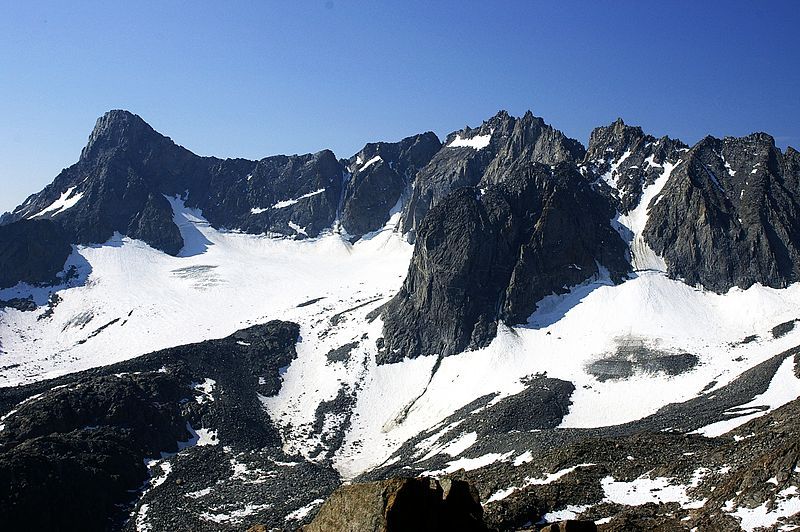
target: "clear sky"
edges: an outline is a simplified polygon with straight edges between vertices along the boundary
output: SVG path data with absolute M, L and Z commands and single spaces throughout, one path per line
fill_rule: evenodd
M 800 145 L 800 5 L 795 1 L 472 1 L 404 0 L 392 1 L 302 0 L 238 2 L 116 1 L 48 2 L 0 0 L 0 211 L 9 210 L 76 161 L 97 117 L 113 107 L 138 113 L 156 129 L 200 155 L 258 158 L 277 153 L 305 153 L 328 147 L 341 157 L 349 157 L 367 141 L 392 140 L 431 129 L 441 136 L 466 125 L 476 125 L 502 108 L 518 116 L 528 110 L 585 144 L 591 129 L 620 117 L 655 135 L 669 134 L 692 144 L 708 133 L 720 136 L 765 131 L 775 136 L 779 146 Z

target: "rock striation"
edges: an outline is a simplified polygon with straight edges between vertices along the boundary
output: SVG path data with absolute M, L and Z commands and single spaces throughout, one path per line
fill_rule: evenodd
M 384 347 L 379 362 L 394 362 L 403 358 L 433 353 L 444 356 L 487 345 L 495 335 L 499 320 L 512 324 L 524 323 L 542 298 L 552 293 L 563 293 L 571 286 L 596 276 L 607 275 L 619 283 L 629 270 L 624 243 L 608 222 L 613 216 L 612 209 L 571 164 L 561 163 L 554 167 L 523 161 L 501 182 L 482 189 L 467 187 L 457 189 L 431 210 L 419 228 L 415 249 L 407 277 L 400 291 L 384 308 Z
M 379 142 L 367 144 L 362 150 L 347 161 L 347 167 L 350 175 L 345 187 L 341 217 L 341 225 L 348 234 L 359 236 L 379 229 L 384 226 L 393 210 L 400 212 L 403 196 L 408 194 L 408 190 L 420 170 L 426 167 L 434 156 L 441 148 L 441 143 L 434 133 L 428 132 L 423 134 L 406 138 L 396 143 Z
M 655 251 L 664 257 L 670 275 L 717 292 L 724 292 L 734 286 L 745 288 L 757 283 L 777 288 L 784 287 L 800 278 L 800 155 L 790 147 L 783 155 L 769 135 L 758 133 L 746 137 L 718 139 L 707 137 L 689 150 L 664 187 L 658 201 L 652 204 L 644 236 Z

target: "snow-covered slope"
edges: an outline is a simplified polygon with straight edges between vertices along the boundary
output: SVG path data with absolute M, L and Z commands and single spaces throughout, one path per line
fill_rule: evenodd
M 617 286 L 602 277 L 573 288 L 567 295 L 547 297 L 525 327 L 502 327 L 489 347 L 438 360 L 434 354 L 383 366 L 375 364 L 376 345 L 382 333 L 381 319 L 371 314 L 395 293 L 404 278 L 413 248 L 394 230 L 397 216 L 382 230 L 351 244 L 335 233 L 301 241 L 217 231 L 209 226 L 200 212 L 185 208 L 180 198 L 171 200 L 186 247 L 174 258 L 139 242 L 118 236 L 102 246 L 77 247 L 69 261 L 80 271 L 75 286 L 58 288 L 58 304 L 32 313 L 7 308 L 0 317 L 2 345 L 2 384 L 8 386 L 115 362 L 165 347 L 225 336 L 248 325 L 277 318 L 294 321 L 302 326 L 297 359 L 285 370 L 280 394 L 261 401 L 282 432 L 286 450 L 314 459 L 331 458 L 342 475 L 349 478 L 384 462 L 403 442 L 429 429 L 481 395 L 497 393 L 494 402 L 524 390 L 526 379 L 537 374 L 570 381 L 577 387 L 561 427 L 596 427 L 623 423 L 650 415 L 666 404 L 713 392 L 751 367 L 781 351 L 800 344 L 800 331 L 795 329 L 775 339 L 770 331 L 775 325 L 795 319 L 800 305 L 800 285 L 781 290 L 755 286 L 721 295 L 694 288 L 656 272 L 644 272 Z M 460 445 L 431 440 L 425 451 L 456 457 L 475 443 L 468 438 Z M 50 295 L 44 290 L 22 285 L 0 292 L 0 300 L 32 294 L 43 304 Z M 659 368 L 658 362 L 674 355 L 689 355 L 686 366 Z M 606 370 L 622 364 L 624 372 L 609 376 Z
M 352 245 L 335 233 L 304 241 L 217 231 L 209 226 L 198 211 L 184 208 L 182 200 L 172 199 L 176 220 L 186 244 L 178 257 L 172 257 L 135 240 L 118 236 L 101 246 L 76 246 L 66 266 L 79 269 L 78 279 L 52 291 L 59 298 L 51 313 L 45 306 L 32 313 L 7 308 L 0 315 L 0 386 L 29 382 L 123 360 L 162 348 L 224 336 L 249 325 L 278 317 L 302 322 L 310 307 L 296 307 L 314 298 L 323 298 L 312 308 L 323 307 L 333 314 L 365 301 L 392 295 L 402 282 L 412 248 L 392 231 L 392 224 Z M 32 295 L 44 306 L 52 290 L 21 285 L 0 291 L 0 300 Z

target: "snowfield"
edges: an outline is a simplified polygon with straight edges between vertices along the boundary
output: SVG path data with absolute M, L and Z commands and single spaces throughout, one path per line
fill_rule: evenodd
M 720 295 L 673 281 L 658 271 L 641 272 L 616 287 L 604 275 L 571 289 L 568 294 L 546 297 L 524 327 L 499 326 L 498 335 L 487 348 L 444 358 L 436 371 L 436 354 L 379 366 L 375 364 L 376 342 L 382 333 L 382 320 L 369 314 L 390 299 L 402 285 L 413 249 L 395 230 L 399 214 L 382 230 L 351 244 L 335 231 L 314 239 L 296 240 L 219 231 L 209 226 L 199 211 L 186 208 L 180 199 L 172 198 L 175 219 L 187 244 L 178 257 L 171 257 L 135 240 L 118 236 L 101 246 L 77 246 L 69 260 L 80 277 L 57 289 L 58 305 L 28 313 L 6 308 L 0 315 L 0 386 L 12 386 L 124 360 L 162 348 L 225 336 L 250 325 L 276 319 L 294 321 L 302 326 L 297 358 L 284 370 L 281 393 L 261 400 L 283 434 L 286 450 L 313 459 L 324 458 L 325 436 L 344 431 L 344 441 L 330 458 L 343 477 L 349 478 L 385 462 L 404 441 L 434 426 L 481 395 L 496 393 L 495 401 L 524 390 L 526 378 L 539 374 L 574 382 L 576 389 L 562 427 L 600 427 L 636 420 L 656 412 L 662 406 L 713 392 L 756 364 L 800 343 L 800 328 L 774 339 L 771 328 L 799 317 L 800 284 L 779 290 L 757 286 Z M 695 355 L 698 364 L 678 374 L 636 369 L 627 378 L 601 379 L 591 369 L 594 362 L 624 358 L 631 344 L 659 353 Z M 478 466 L 498 460 L 526 460 L 518 453 L 469 459 L 458 457 L 475 442 L 471 433 L 449 441 L 426 440 L 424 453 L 445 454 L 453 459 L 447 469 Z M 753 403 L 773 408 L 800 394 L 800 385 L 786 366 L 766 395 Z M 0 292 L 0 300 L 33 295 L 39 304 L 46 304 L 50 290 L 20 285 Z M 348 400 L 353 412 L 325 412 L 321 431 L 314 428 L 319 406 L 342 396 Z M 197 383 L 212 401 L 213 382 Z M 215 437 L 196 431 L 212 445 Z

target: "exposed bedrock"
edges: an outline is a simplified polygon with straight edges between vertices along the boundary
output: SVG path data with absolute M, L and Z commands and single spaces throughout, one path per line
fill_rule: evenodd
M 421 225 L 407 278 L 398 294 L 383 309 L 385 340 L 379 361 L 385 363 L 419 355 L 436 353 L 446 356 L 471 348 L 484 347 L 494 337 L 499 319 L 511 324 L 524 323 L 542 298 L 552 293 L 563 293 L 571 286 L 608 271 L 612 280 L 620 282 L 629 270 L 624 242 L 608 223 L 613 214 L 611 207 L 570 164 L 560 164 L 553 168 L 539 164 L 521 164 L 501 183 L 481 189 L 466 187 L 456 190 L 430 211 Z

